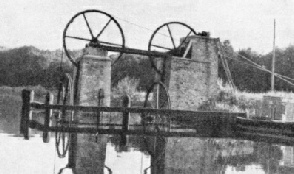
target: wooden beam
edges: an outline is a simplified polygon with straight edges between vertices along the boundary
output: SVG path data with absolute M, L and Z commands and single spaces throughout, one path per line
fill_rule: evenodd
M 48 128 L 42 124 L 34 120 L 30 120 L 29 127 L 33 129 L 38 129 L 36 130 L 54 132 L 56 131 L 61 132 L 79 133 L 84 134 L 97 134 L 95 133 L 102 134 L 117 134 L 121 135 L 122 133 L 126 135 L 135 135 L 150 136 L 154 136 L 175 137 L 212 137 L 210 138 L 217 137 L 221 137 L 223 136 L 215 135 L 215 136 L 208 134 L 205 132 L 198 133 L 196 132 L 179 132 L 181 131 L 173 132 L 164 132 L 150 131 L 146 131 L 143 129 L 130 129 L 126 131 L 122 129 L 110 129 L 108 128 L 106 129 L 94 127 L 65 127 L 51 126 Z
M 30 103 L 32 98 L 31 95 L 31 91 L 29 90 L 23 90 L 22 93 L 22 97 L 23 103 L 21 116 L 20 127 L 20 133 L 24 135 L 24 138 L 27 140 L 29 140 L 30 134 L 29 122 L 31 119 L 32 118 L 32 114 L 30 110 Z
M 53 105 L 37 104 L 33 103 L 35 104 L 30 104 L 31 107 L 38 109 L 45 109 L 48 107 L 51 109 L 62 109 L 78 111 L 89 112 L 122 112 L 139 113 L 160 114 L 166 115 L 170 115 L 171 118 L 175 118 L 175 119 L 187 116 L 194 117 L 208 117 L 206 116 L 213 117 L 220 116 L 237 117 L 241 117 L 246 118 L 246 113 L 223 112 L 217 112 L 197 111 L 178 110 L 168 109 L 161 109 L 141 108 L 133 108 L 113 107 L 93 107 L 83 106 L 63 105 Z
M 238 140 L 248 140 L 260 142 L 264 142 L 271 143 L 287 145 L 293 145 L 294 143 L 293 137 L 277 135 L 267 134 L 263 134 L 256 132 L 252 133 L 248 132 L 244 132 L 241 130 L 232 132 L 231 134 L 211 134 L 204 131 L 200 132 L 160 132 L 154 131 L 134 130 L 130 129 L 123 134 L 130 135 L 151 136 L 174 137 L 192 137 L 215 138 L 230 138 Z M 47 129 L 44 125 L 32 119 L 29 123 L 29 127 L 35 129 L 42 131 L 46 129 L 51 132 L 55 131 L 62 132 L 80 133 L 89 134 L 96 134 L 97 132 L 100 134 L 122 134 L 124 130 L 122 129 L 104 129 L 90 128 L 68 127 L 61 127 L 51 126 Z
M 110 46 L 104 45 L 100 45 L 94 46 L 96 45 L 91 45 L 91 46 L 104 49 L 104 50 L 117 52 L 129 54 L 136 54 L 146 56 L 151 56 L 164 58 L 172 56 L 173 55 L 167 54 L 169 53 L 165 53 L 154 51 L 149 51 L 137 49 L 131 48 L 125 48 Z

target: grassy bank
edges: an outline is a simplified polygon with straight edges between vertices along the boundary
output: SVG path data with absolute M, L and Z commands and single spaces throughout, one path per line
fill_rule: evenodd
M 250 117 L 255 116 L 255 109 L 260 107 L 263 97 L 264 96 L 281 97 L 282 101 L 286 102 L 290 102 L 294 103 L 294 93 L 279 91 L 264 93 L 254 93 L 243 91 L 241 91 L 237 90 L 226 84 L 223 84 L 221 80 L 219 82 L 218 80 L 219 90 L 216 96 L 205 103 L 201 106 L 200 105 L 200 110 L 213 111 L 218 111 L 239 112 L 243 112 L 247 113 Z

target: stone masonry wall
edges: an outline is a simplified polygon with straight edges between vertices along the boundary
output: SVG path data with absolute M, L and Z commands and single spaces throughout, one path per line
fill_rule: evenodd
M 80 75 L 78 83 L 78 104 L 82 106 L 98 106 L 98 94 L 101 89 L 103 91 L 104 97 L 99 106 L 110 106 L 111 82 L 111 62 L 109 58 L 105 56 L 104 52 L 100 52 L 95 49 L 91 48 L 86 48 L 84 55 L 79 61 L 80 69 Z M 103 135 L 78 134 L 77 137 L 76 162 L 75 170 L 76 174 L 82 174 L 103 173 L 106 156 L 106 147 L 107 137 Z M 96 113 L 78 113 L 78 120 L 81 124 L 82 122 L 89 123 L 97 123 Z M 102 117 L 99 122 L 104 122 Z
M 191 59 L 172 57 L 165 61 L 165 69 L 166 73 L 165 78 L 165 82 L 168 87 L 171 100 L 171 109 L 190 110 L 197 111 L 198 107 L 210 98 L 215 96 L 218 90 L 217 84 L 218 72 L 218 49 L 219 39 L 208 38 L 208 37 L 193 36 L 187 40 L 192 40 L 192 44 Z M 205 150 L 207 147 L 207 143 L 204 139 L 190 138 L 168 138 L 167 140 L 165 152 L 165 169 L 164 173 L 168 174 L 185 173 L 189 174 L 196 173 L 206 173 L 203 171 L 208 171 L 207 173 L 212 173 L 215 169 L 208 169 L 208 165 L 204 164 L 209 164 L 215 159 L 211 159 L 213 155 L 208 153 L 209 151 Z
M 218 74 L 218 49 L 219 39 L 208 38 L 204 37 L 194 36 L 187 40 L 192 40 L 192 48 L 191 59 L 175 57 L 172 57 L 166 60 L 165 61 L 165 82 L 168 87 L 169 94 L 171 99 L 171 108 L 174 109 L 192 110 L 196 111 L 201 104 L 206 101 L 210 98 L 215 96 L 218 90 L 217 82 Z

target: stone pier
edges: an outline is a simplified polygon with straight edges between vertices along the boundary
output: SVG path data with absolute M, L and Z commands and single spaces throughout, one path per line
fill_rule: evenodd
M 187 39 L 186 46 L 191 41 L 191 49 L 187 58 L 173 57 L 158 62 L 158 67 L 165 72 L 163 79 L 166 86 L 167 86 L 171 102 L 171 109 L 187 110 L 196 111 L 202 104 L 215 96 L 218 90 L 217 84 L 218 72 L 218 54 L 219 50 L 218 47 L 220 42 L 218 38 L 214 38 L 199 36 L 192 36 Z M 157 145 L 157 154 L 161 151 L 163 151 L 164 156 L 159 159 L 154 158 L 161 166 L 158 165 L 154 167 L 153 171 L 157 171 L 157 173 L 165 174 L 186 173 L 201 173 L 201 169 L 205 167 L 201 161 L 206 160 L 207 154 L 200 153 L 206 149 L 207 141 L 195 138 L 168 138 L 158 144 Z M 161 168 L 163 164 L 165 168 Z
M 85 48 L 83 56 L 78 60 L 77 76 L 79 77 L 76 83 L 77 91 L 77 100 L 76 104 L 83 106 L 110 106 L 111 84 L 111 61 L 106 52 L 99 50 L 96 48 L 87 47 L 89 48 Z M 106 156 L 106 147 L 107 139 L 106 135 L 77 134 L 76 141 L 76 146 L 73 150 L 75 154 L 74 156 L 75 166 L 74 168 L 75 174 L 84 174 L 103 173 Z M 76 113 L 76 119 L 80 123 L 90 123 L 105 122 L 105 118 L 101 114 L 99 119 L 97 119 L 97 113 Z
M 168 88 L 168 91 L 170 95 L 171 105 L 171 109 L 177 109 L 197 111 L 198 107 L 210 98 L 213 98 L 216 94 L 218 90 L 217 84 L 218 72 L 218 46 L 219 42 L 220 42 L 218 38 L 214 38 L 198 36 L 192 36 L 185 40 L 191 43 L 190 57 L 186 58 L 174 57 L 170 57 L 169 59 L 165 59 L 165 66 L 160 66 L 165 68 L 164 82 Z

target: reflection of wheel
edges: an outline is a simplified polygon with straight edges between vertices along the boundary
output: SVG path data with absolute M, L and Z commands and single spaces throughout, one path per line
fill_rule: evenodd
M 152 84 L 152 85 L 147 91 L 146 97 L 145 98 L 144 107 L 149 107 L 159 109 L 170 109 L 170 99 L 166 86 L 161 82 L 156 82 Z M 170 120 L 169 115 L 161 114 L 148 114 L 150 113 L 142 115 L 143 124 L 145 131 L 147 127 L 153 129 L 155 129 L 155 131 L 160 131 L 167 128 L 169 129 L 170 125 Z M 149 102 L 149 98 L 153 98 L 153 100 Z M 153 94 L 153 97 L 150 96 L 150 94 Z
M 64 82 L 60 82 L 57 98 L 57 104 L 64 105 L 69 105 L 73 104 L 72 82 L 71 78 L 68 74 L 67 76 L 67 80 Z M 57 132 L 56 130 L 55 135 L 55 144 L 58 157 L 62 158 L 65 157 L 69 147 L 69 133 L 61 132 Z M 67 126 L 71 126 L 72 118 L 73 120 L 73 114 L 71 110 L 69 113 L 64 109 L 62 109 L 58 114 L 56 117 L 56 126 L 59 127 L 63 128 Z
M 145 100 L 144 105 L 144 107 L 149 107 L 159 109 L 170 109 L 170 99 L 166 86 L 161 82 L 156 82 L 151 85 L 151 86 L 147 91 Z M 170 127 L 171 123 L 170 119 L 169 114 L 165 114 L 159 113 L 161 114 L 151 113 L 143 113 L 141 116 L 142 120 L 143 130 L 145 132 L 155 132 L 157 133 L 162 132 L 166 132 L 170 131 Z M 163 137 L 159 134 L 155 134 L 157 135 L 153 137 L 145 137 L 144 135 L 144 142 L 146 146 L 146 148 L 148 152 L 151 156 L 155 157 L 155 161 L 159 160 L 162 156 L 162 152 L 160 156 L 158 150 L 158 146 L 160 146 L 160 142 L 161 142 L 165 141 Z M 147 169 L 144 170 L 147 171 Z
M 196 35 L 197 34 L 192 27 L 184 23 L 178 22 L 168 22 L 170 23 L 165 23 L 156 29 L 152 35 L 149 41 L 148 47 L 148 51 L 152 51 L 165 52 L 173 56 L 183 57 L 183 56 L 185 52 L 185 45 L 188 37 L 192 34 Z M 162 72 L 157 68 L 155 60 L 155 57 L 151 56 L 149 56 L 149 60 L 151 61 L 151 66 L 155 69 L 157 73 L 162 74 Z
M 92 45 L 98 47 L 100 45 L 116 47 L 124 49 L 125 47 L 125 40 L 122 28 L 116 20 L 109 14 L 102 11 L 96 10 L 86 10 L 75 14 L 67 24 L 63 32 L 63 47 L 67 56 L 72 63 L 77 67 L 76 57 L 71 54 L 69 49 L 74 50 L 83 49 L 86 44 Z M 121 52 L 116 60 L 117 60 L 122 56 Z

